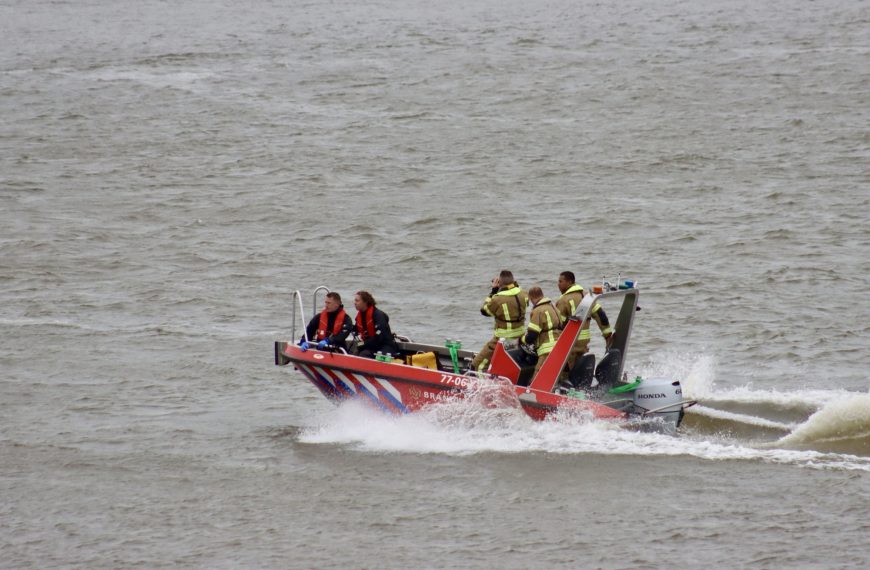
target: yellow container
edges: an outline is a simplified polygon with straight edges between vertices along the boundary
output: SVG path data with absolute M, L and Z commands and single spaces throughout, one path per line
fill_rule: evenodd
M 437 359 L 434 352 L 426 352 L 428 353 L 423 353 L 407 356 L 407 363 L 413 366 L 426 368 L 434 370 L 437 370 Z

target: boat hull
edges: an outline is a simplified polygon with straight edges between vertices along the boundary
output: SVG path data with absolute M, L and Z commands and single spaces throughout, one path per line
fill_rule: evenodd
M 561 410 L 588 413 L 592 418 L 617 420 L 626 419 L 626 414 L 597 402 L 577 399 L 513 384 L 508 378 L 491 375 L 466 375 L 412 366 L 400 363 L 384 362 L 341 353 L 310 349 L 304 352 L 297 346 L 283 342 L 276 342 L 276 364 L 283 365 L 293 364 L 328 400 L 338 403 L 351 399 L 358 399 L 384 412 L 398 414 L 414 412 L 433 404 L 465 398 L 472 394 L 488 407 L 520 408 L 533 419 L 542 420 Z

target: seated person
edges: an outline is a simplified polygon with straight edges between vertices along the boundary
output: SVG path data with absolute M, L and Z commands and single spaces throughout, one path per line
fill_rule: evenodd
M 331 347 L 346 349 L 346 338 L 354 329 L 353 322 L 345 311 L 339 294 L 334 292 L 328 292 L 324 301 L 324 308 L 319 315 L 313 316 L 306 329 L 308 341 L 307 343 L 304 336 L 300 341 L 300 346 L 303 351 L 315 347 L 321 350 Z
M 393 355 L 398 354 L 399 351 L 390 328 L 388 315 L 376 307 L 376 301 L 368 291 L 359 291 L 355 294 L 354 305 L 358 312 L 356 316 L 355 327 L 355 333 L 359 336 L 360 340 L 357 346 L 358 355 L 367 358 L 374 358 L 377 352 Z

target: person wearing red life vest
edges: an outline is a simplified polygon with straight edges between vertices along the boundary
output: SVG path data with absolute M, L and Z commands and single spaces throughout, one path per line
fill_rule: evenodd
M 354 329 L 353 323 L 350 316 L 346 313 L 342 304 L 340 295 L 335 292 L 328 292 L 325 298 L 323 310 L 312 318 L 306 329 L 308 341 L 301 339 L 300 346 L 304 350 L 315 347 L 321 350 L 331 347 L 346 349 L 346 338 Z
M 354 298 L 354 305 L 358 312 L 355 321 L 355 332 L 360 339 L 357 345 L 358 355 L 367 358 L 373 358 L 377 352 L 394 355 L 399 352 L 389 325 L 389 319 L 388 315 L 376 307 L 376 301 L 368 291 L 358 291 Z

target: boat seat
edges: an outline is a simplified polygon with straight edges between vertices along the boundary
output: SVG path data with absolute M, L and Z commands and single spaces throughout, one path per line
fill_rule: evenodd
M 527 386 L 530 384 L 537 360 L 526 353 L 519 348 L 515 348 L 507 351 L 507 353 L 517 364 L 520 368 L 519 375 L 516 384 L 519 386 Z
M 570 382 L 576 389 L 585 388 L 590 388 L 594 377 L 595 365 L 595 354 L 587 352 L 577 359 L 573 367 L 570 372 L 569 377 Z
M 621 359 L 621 351 L 618 349 L 610 349 L 601 360 L 596 367 L 594 376 L 598 383 L 597 390 L 606 391 L 615 386 L 619 381 L 619 367 Z

